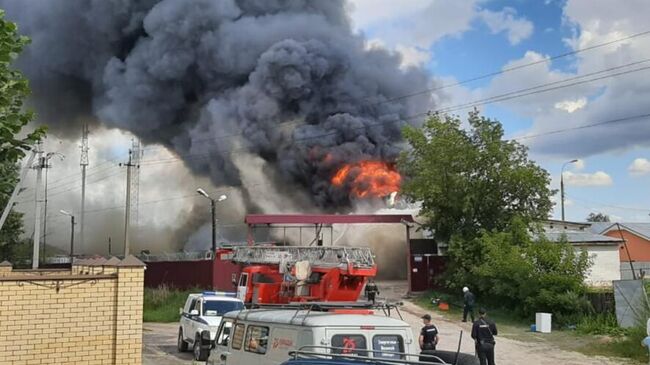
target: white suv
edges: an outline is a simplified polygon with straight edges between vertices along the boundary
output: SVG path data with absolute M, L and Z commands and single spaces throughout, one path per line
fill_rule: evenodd
M 209 354 L 209 349 L 203 349 L 201 346 L 201 333 L 204 331 L 209 331 L 211 340 L 214 340 L 223 315 L 228 312 L 244 309 L 244 305 L 241 300 L 236 298 L 236 293 L 214 292 L 202 292 L 204 293 L 190 294 L 187 299 L 184 307 L 180 309 L 181 316 L 178 334 L 178 340 L 177 344 L 179 352 L 187 351 L 189 344 L 192 344 L 195 360 L 200 361 L 205 361 Z

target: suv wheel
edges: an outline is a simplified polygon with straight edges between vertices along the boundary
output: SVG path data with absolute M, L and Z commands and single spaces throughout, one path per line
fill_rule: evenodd
M 178 336 L 177 347 L 178 352 L 186 352 L 188 349 L 188 343 L 184 340 L 183 336 L 183 332 L 182 328 L 179 328 L 179 332 Z
M 202 348 L 200 335 L 197 334 L 195 338 L 193 346 L 194 360 L 199 361 L 206 361 L 208 358 L 209 354 L 208 350 Z

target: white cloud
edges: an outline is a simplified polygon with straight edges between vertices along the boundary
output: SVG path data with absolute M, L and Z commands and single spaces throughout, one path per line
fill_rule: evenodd
M 583 108 L 587 105 L 587 97 L 583 97 L 575 100 L 566 100 L 559 102 L 555 103 L 555 108 L 558 109 L 567 111 L 568 113 L 572 113 Z
M 522 134 L 543 135 L 539 137 L 521 140 L 531 148 L 531 152 L 540 155 L 552 155 L 570 158 L 577 155 L 588 156 L 611 151 L 620 151 L 650 146 L 650 125 L 647 118 L 606 124 L 591 128 L 575 128 L 647 113 L 647 101 L 650 97 L 650 85 L 647 80 L 650 70 L 641 70 L 602 79 L 500 103 L 523 118 L 534 120 L 532 126 Z M 574 36 L 566 41 L 567 46 L 575 50 L 617 40 L 647 30 L 647 15 L 650 11 L 650 2 L 641 0 L 629 0 L 624 7 L 616 2 L 568 0 L 563 7 L 564 25 L 574 28 Z M 650 58 L 650 37 L 641 36 L 579 53 L 571 66 L 571 71 L 563 72 L 553 68 L 548 62 L 495 77 L 486 93 L 506 92 L 596 72 L 617 67 Z M 616 73 L 636 70 L 646 65 L 636 65 L 617 69 Z M 583 103 L 563 103 L 563 101 L 575 101 L 585 97 L 588 103 L 581 108 L 574 109 Z M 510 63 L 530 62 L 531 56 Z M 547 133 L 555 130 L 567 130 L 560 133 Z
M 394 49 L 401 54 L 402 58 L 402 67 L 415 66 L 420 66 L 424 65 L 430 61 L 431 57 L 431 53 L 427 50 L 423 50 L 417 47 L 411 47 L 398 44 Z
M 648 159 L 644 158 L 636 158 L 628 168 L 630 175 L 635 176 L 639 176 L 643 175 L 650 174 L 650 162 Z
M 481 18 L 494 34 L 502 32 L 507 32 L 509 42 L 514 46 L 532 35 L 534 28 L 533 23 L 524 18 L 518 18 L 516 10 L 506 6 L 502 11 L 496 12 L 488 10 L 481 11 L 480 16 Z
M 564 172 L 564 180 L 567 185 L 578 186 L 609 186 L 613 185 L 613 181 L 610 175 L 602 171 L 598 171 L 592 174 L 588 173 L 575 173 L 570 171 Z

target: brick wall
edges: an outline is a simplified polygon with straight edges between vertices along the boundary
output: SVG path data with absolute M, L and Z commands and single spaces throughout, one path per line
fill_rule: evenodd
M 142 319 L 144 264 L 131 255 L 121 261 L 114 258 L 110 260 L 99 259 L 76 262 L 70 271 L 13 271 L 7 263 L 0 263 L 0 364 L 140 364 L 142 345 Z

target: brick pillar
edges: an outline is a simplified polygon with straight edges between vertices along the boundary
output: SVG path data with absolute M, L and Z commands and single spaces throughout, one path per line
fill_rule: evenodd
M 121 364 L 140 365 L 142 360 L 142 328 L 143 306 L 144 282 L 144 274 L 145 264 L 132 255 L 129 255 L 117 265 L 118 280 L 117 289 L 116 327 L 115 350 L 115 364 Z
M 11 275 L 12 271 L 12 265 L 11 263 L 7 261 L 4 261 L 0 263 L 0 277 L 7 276 Z

